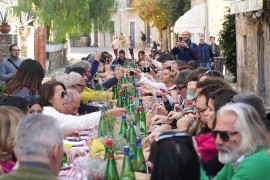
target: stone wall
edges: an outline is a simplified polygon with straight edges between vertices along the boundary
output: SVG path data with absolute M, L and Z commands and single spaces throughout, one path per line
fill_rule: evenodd
M 263 21 L 255 20 L 251 16 L 247 16 L 242 13 L 236 15 L 236 23 L 237 45 L 237 75 L 238 79 L 237 82 L 238 90 L 243 93 L 244 92 L 251 92 L 260 95 L 264 98 L 265 104 L 269 106 L 270 102 L 270 86 L 269 82 L 270 74 L 269 76 L 270 46 L 270 37 L 269 39 L 270 29 L 269 31 L 270 20 L 266 21 L 266 16 L 264 16 Z M 261 88 L 264 89 L 265 93 L 261 94 Z M 262 43 L 260 47 L 260 38 Z M 260 53 L 262 57 L 260 62 Z M 264 77 L 259 77 L 262 75 Z M 262 79 L 262 81 L 259 80 Z
M 2 62 L 2 60 L 8 57 L 9 57 L 10 52 L 9 51 L 9 46 L 11 46 L 13 44 L 18 43 L 18 39 L 17 34 L 1 34 L 0 32 L 0 62 Z
M 50 72 L 62 66 L 67 64 L 67 50 L 66 48 L 58 51 L 52 52 L 46 52 L 46 55 L 47 63 L 46 63 L 48 67 L 47 72 Z

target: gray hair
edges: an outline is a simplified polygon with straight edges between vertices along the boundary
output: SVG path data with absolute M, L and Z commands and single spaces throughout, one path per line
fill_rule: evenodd
M 67 76 L 65 80 L 64 79 L 63 83 L 67 89 L 71 89 L 72 87 L 73 86 L 80 83 L 80 82 L 82 78 L 82 76 L 78 73 L 74 72 L 70 72 Z
M 264 147 L 268 147 L 269 139 L 264 125 L 260 117 L 255 109 L 250 105 L 242 103 L 231 103 L 224 106 L 218 111 L 217 116 L 218 117 L 223 115 L 226 113 L 232 113 L 236 115 L 237 116 L 237 120 L 235 126 L 236 129 L 240 134 L 242 138 L 242 141 L 240 145 L 240 148 L 246 155 L 254 153 L 257 150 Z
M 67 90 L 67 99 L 65 101 L 66 104 L 69 104 L 73 102 L 74 97 L 80 97 L 80 95 L 76 90 L 68 89 Z
M 54 81 L 62 82 L 67 78 L 67 74 L 63 72 L 56 72 L 52 75 L 51 80 Z
M 82 60 L 76 63 L 72 66 L 73 68 L 80 67 L 86 70 L 89 69 L 91 69 L 91 65 L 88 61 L 84 60 Z
M 192 70 L 188 69 L 184 70 L 181 70 L 176 77 L 175 76 L 173 83 L 179 85 L 177 84 L 182 84 L 187 85 L 189 81 L 187 79 L 188 75 L 192 73 Z
M 53 149 L 56 144 L 63 144 L 62 140 L 63 138 L 61 129 L 57 122 L 53 117 L 41 114 L 32 114 L 34 115 L 27 116 L 20 121 L 17 127 L 16 132 L 15 142 L 16 152 L 18 159 L 29 161 L 42 161 L 47 160 L 50 158 Z

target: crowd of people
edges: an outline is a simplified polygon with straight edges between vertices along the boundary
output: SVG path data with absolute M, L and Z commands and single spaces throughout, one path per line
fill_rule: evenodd
M 0 78 L 7 83 L 0 97 L 0 179 L 56 179 L 63 155 L 67 154 L 70 163 L 79 152 L 64 148 L 62 139 L 73 134 L 78 131 L 98 126 L 101 116 L 100 107 L 91 104 L 92 101 L 103 100 L 112 100 L 112 87 L 118 83 L 124 77 L 134 77 L 139 94 L 143 100 L 144 108 L 146 113 L 147 135 L 143 140 L 144 157 L 152 174 L 151 179 L 246 179 L 270 179 L 270 158 L 267 154 L 269 143 L 270 120 L 262 100 L 257 95 L 249 93 L 242 94 L 236 91 L 226 82 L 222 73 L 216 70 L 211 70 L 211 63 L 203 60 L 198 61 L 198 57 L 209 59 L 216 57 L 218 50 L 214 42 L 214 37 L 211 37 L 211 45 L 203 45 L 204 38 L 199 39 L 202 43 L 198 46 L 190 41 L 190 32 L 184 32 L 178 46 L 173 49 L 171 53 L 155 52 L 155 54 L 147 55 L 144 50 L 140 50 L 136 62 L 133 54 L 131 59 L 126 58 L 126 52 L 122 49 L 118 50 L 124 37 L 114 37 L 113 47 L 116 59 L 107 52 L 97 52 L 66 68 L 66 72 L 58 72 L 53 75 L 50 81 L 43 83 L 44 73 L 41 65 L 37 60 L 29 59 L 19 60 L 19 47 L 15 44 L 10 47 L 10 58 L 1 64 Z M 117 117 L 126 113 L 125 108 L 114 107 L 106 111 L 107 115 Z M 198 52 L 202 48 L 202 53 Z

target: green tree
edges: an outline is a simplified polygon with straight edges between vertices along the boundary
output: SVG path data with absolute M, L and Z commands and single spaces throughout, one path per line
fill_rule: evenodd
M 134 6 L 137 13 L 144 21 L 148 23 L 152 26 L 156 26 L 159 30 L 163 30 L 168 28 L 169 27 L 173 26 L 177 19 L 181 16 L 189 9 L 190 9 L 190 0 L 135 0 L 134 2 Z
M 222 25 L 223 27 L 221 31 L 219 33 L 219 41 L 220 47 L 222 51 L 222 55 L 225 57 L 224 62 L 225 66 L 229 71 L 231 73 L 234 75 L 234 80 L 236 83 L 237 77 L 237 72 L 236 68 L 237 66 L 236 45 L 236 38 L 235 19 L 235 15 L 231 15 L 230 12 L 229 8 L 227 11 L 227 13 L 224 17 L 224 21 Z
M 105 31 L 109 29 L 110 12 L 107 10 L 113 6 L 114 0 L 19 0 L 19 6 L 15 8 L 17 12 L 21 10 L 27 11 L 31 11 L 37 19 L 37 21 L 59 38 L 65 38 L 67 34 L 71 36 L 82 35 L 86 35 L 90 33 L 93 28 L 95 32 L 96 30 Z

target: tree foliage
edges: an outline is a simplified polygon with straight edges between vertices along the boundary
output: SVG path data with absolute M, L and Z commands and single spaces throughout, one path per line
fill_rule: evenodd
M 177 19 L 182 15 L 189 9 L 190 9 L 190 0 L 135 0 L 134 2 L 134 6 L 137 13 L 143 20 L 152 26 L 156 26 L 159 30 L 163 30 L 168 28 L 169 27 L 173 26 Z
M 236 38 L 235 19 L 235 15 L 231 15 L 230 12 L 230 10 L 228 8 L 227 13 L 224 17 L 224 21 L 222 25 L 223 27 L 221 31 L 219 33 L 219 39 L 220 47 L 222 51 L 223 56 L 225 57 L 224 62 L 226 67 L 234 76 L 234 81 L 238 80 L 237 79 L 237 71 L 236 69 L 237 65 L 236 58 L 237 60 L 236 51 Z
M 85 34 L 89 34 L 93 27 L 94 31 L 98 31 L 96 30 L 105 31 L 109 28 L 110 12 L 107 10 L 113 6 L 114 0 L 19 0 L 19 5 L 16 9 L 17 11 L 22 10 L 28 10 L 32 12 L 44 26 L 52 30 L 55 35 L 60 38 L 65 38 L 67 33 L 68 35 L 73 36 Z

